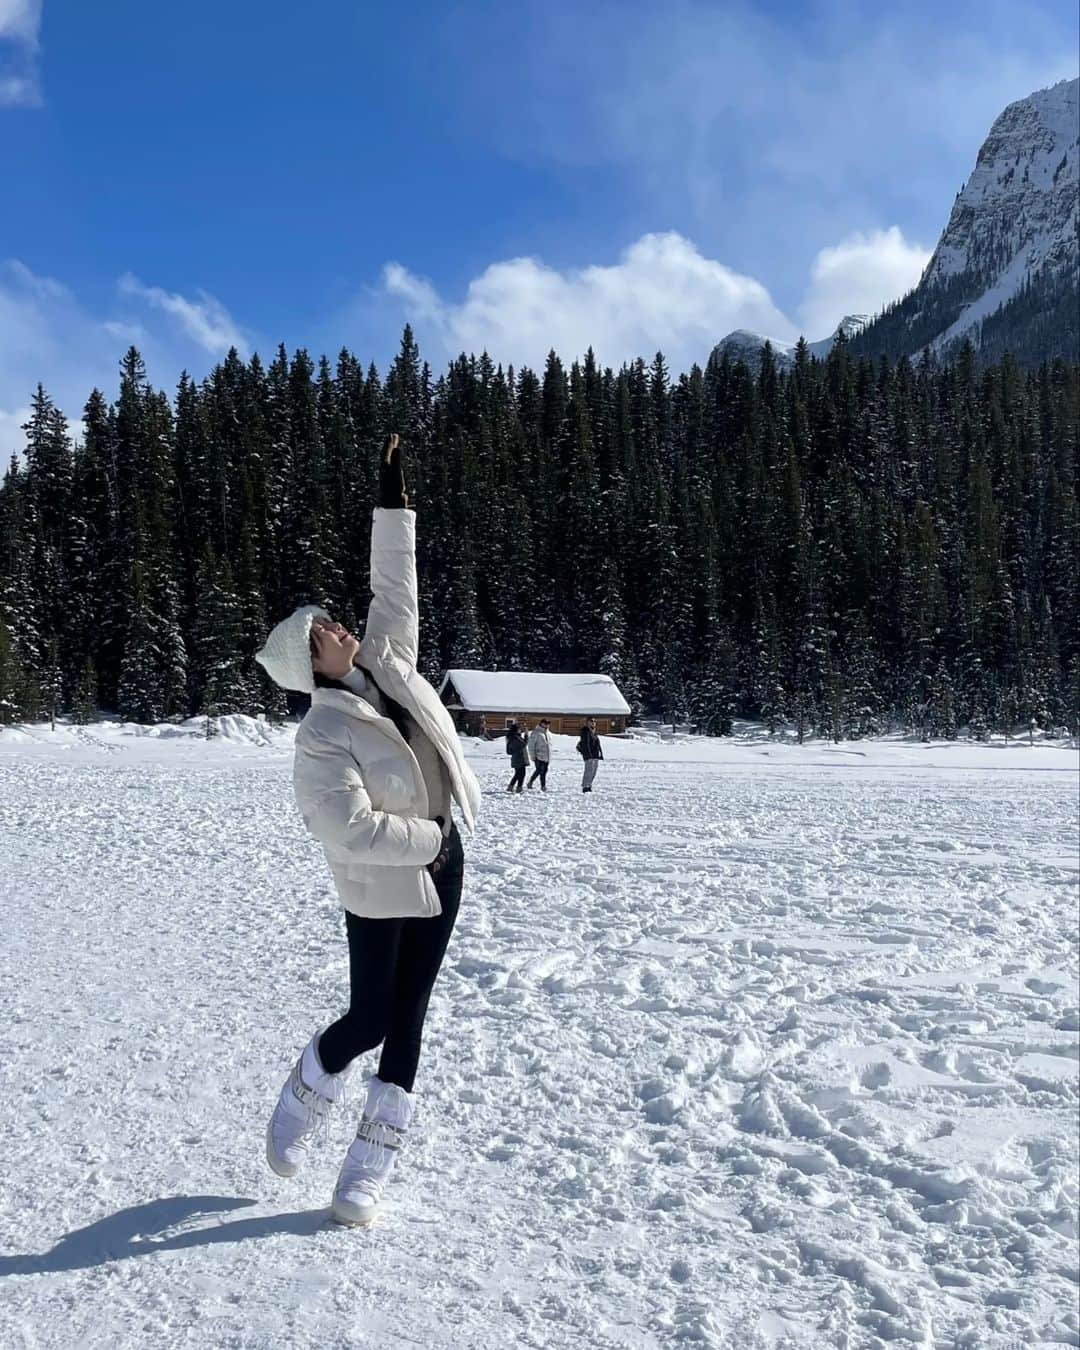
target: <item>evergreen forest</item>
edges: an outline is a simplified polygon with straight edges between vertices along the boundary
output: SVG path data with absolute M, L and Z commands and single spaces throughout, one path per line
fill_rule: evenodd
M 122 357 L 116 394 L 92 390 L 75 428 L 38 386 L 21 451 L 0 486 L 0 721 L 111 716 L 142 723 L 239 712 L 281 717 L 292 711 L 252 659 L 271 625 L 300 603 L 318 602 L 360 632 L 368 596 L 368 544 L 380 445 L 389 429 L 401 432 L 418 524 L 422 671 L 435 680 L 448 668 L 602 672 L 612 676 L 636 710 L 722 736 L 743 716 L 794 735 L 851 739 L 898 726 L 929 736 L 1076 728 L 1080 712 L 1078 443 L 1080 367 L 1059 358 L 1025 370 L 1008 354 L 986 367 L 967 346 L 947 363 L 861 355 L 841 338 L 823 361 L 799 345 L 790 371 L 779 370 L 767 346 L 755 368 L 721 355 L 676 376 L 660 354 L 610 370 L 588 355 L 568 366 L 552 351 L 541 370 L 501 368 L 486 355 L 459 357 L 435 375 L 408 330 L 384 374 L 343 349 L 335 361 L 280 347 L 270 363 L 232 351 L 201 381 L 182 374 L 174 394 L 152 387 L 135 348 Z

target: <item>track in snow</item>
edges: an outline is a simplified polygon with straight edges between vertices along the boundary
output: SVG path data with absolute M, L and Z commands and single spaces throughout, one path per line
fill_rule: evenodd
M 304 836 L 290 796 L 288 750 L 110 737 L 90 732 L 80 745 L 0 743 L 0 903 L 5 919 L 1 1021 L 0 1343 L 6 1346 L 289 1346 L 648 1347 L 684 1344 L 793 1347 L 1077 1345 L 1076 1165 L 1077 1035 L 1075 757 L 1051 750 L 936 769 L 885 762 L 873 745 L 849 755 L 729 749 L 616 745 L 588 799 L 563 739 L 548 795 L 505 796 L 506 759 L 490 746 L 470 750 L 486 789 L 460 921 L 432 1004 L 414 1134 L 383 1225 L 364 1235 L 326 1223 L 329 1192 L 355 1120 L 356 1102 L 302 1179 L 278 1183 L 262 1162 L 262 1131 L 279 1084 L 304 1040 L 343 1007 L 347 966 L 340 917 L 318 849 Z

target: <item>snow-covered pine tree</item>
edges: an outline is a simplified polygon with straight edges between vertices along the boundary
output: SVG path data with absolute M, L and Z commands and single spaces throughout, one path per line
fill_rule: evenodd
M 957 737 L 957 716 L 955 691 L 952 679 L 943 660 L 938 665 L 930 684 L 926 724 L 926 733 L 928 737 L 952 740 Z
M 737 658 L 729 627 L 724 621 L 714 616 L 710 619 L 706 641 L 704 658 L 693 682 L 690 698 L 690 715 L 697 730 L 711 736 L 731 735 L 734 715 L 737 708 Z
M 53 642 L 62 631 L 69 606 L 65 540 L 71 506 L 72 458 L 66 419 L 39 383 L 31 402 L 31 416 L 23 428 L 26 438 L 24 483 L 29 573 L 26 584 L 29 607 L 22 621 L 24 650 L 51 717 L 55 718 L 63 699 L 62 671 Z
M 33 503 L 27 481 L 27 472 L 13 455 L 0 490 L 0 621 L 4 622 L 16 653 L 22 678 L 30 679 L 40 657 L 40 638 L 35 607 L 37 588 L 34 572 L 35 553 L 34 544 L 35 533 Z
M 629 702 L 632 692 L 636 697 L 635 680 L 627 649 L 627 625 L 625 608 L 619 589 L 615 564 L 611 558 L 606 558 L 601 565 L 600 574 L 596 579 L 595 616 L 597 658 L 595 664 L 596 671 L 611 678 Z
M 61 711 L 63 691 L 59 637 L 51 633 L 45 644 L 44 658 L 38 676 L 38 686 L 40 691 L 42 712 L 49 719 L 51 729 L 55 730 L 56 720 Z
M 78 725 L 86 725 L 96 720 L 98 715 L 98 696 L 96 672 L 91 658 L 87 656 L 74 689 L 71 701 L 71 713 L 73 721 Z
M 152 611 L 142 565 L 136 562 L 131 586 L 132 606 L 126 625 L 125 643 L 117 682 L 116 705 L 119 715 L 124 720 L 150 724 L 164 720 L 167 714 L 164 685 L 162 678 L 163 655 L 158 640 L 157 616 Z
M 210 718 L 251 711 L 258 697 L 250 684 L 250 657 L 244 641 L 242 604 L 234 588 L 229 560 L 219 560 L 207 545 L 200 561 L 197 585 L 196 611 L 192 629 L 192 656 L 190 670 L 190 702 L 195 713 Z
M 11 633 L 5 621 L 0 616 L 0 724 L 9 724 L 27 718 L 30 714 L 26 699 L 27 687 L 26 672 Z
M 1003 722 L 1013 699 L 1019 724 L 1066 722 L 1080 646 L 1075 618 L 1080 571 L 1076 462 L 1080 369 L 1061 360 L 1023 371 L 1011 361 L 981 371 L 971 349 L 954 360 L 870 364 L 840 342 L 825 362 L 802 348 L 787 368 L 771 353 L 751 363 L 715 352 L 704 371 L 671 377 L 662 358 L 602 371 L 591 352 L 569 370 L 552 352 L 542 374 L 503 371 L 487 355 L 457 357 L 434 384 L 409 333 L 383 389 L 378 372 L 342 351 L 335 367 L 281 351 L 268 368 L 231 353 L 199 383 L 182 378 L 174 411 L 149 385 L 138 351 L 125 354 L 115 406 L 96 390 L 88 401 L 70 488 L 65 488 L 66 428 L 42 389 L 32 408 L 29 455 L 0 484 L 0 610 L 21 663 L 39 673 L 49 635 L 60 632 L 65 702 L 73 703 L 87 655 L 97 668 L 102 706 L 115 710 L 122 672 L 128 708 L 141 662 L 156 715 L 173 708 L 193 633 L 199 552 L 207 542 L 231 568 L 242 609 L 246 660 L 267 626 L 300 600 L 327 600 L 351 624 L 364 613 L 371 492 L 379 438 L 391 419 L 406 418 L 418 507 L 423 669 L 435 677 L 448 659 L 551 670 L 621 665 L 627 694 L 638 669 L 644 709 L 670 712 L 709 691 L 709 615 L 722 611 L 736 657 L 735 704 L 779 727 L 790 714 L 797 681 L 805 723 L 809 689 L 817 727 L 853 736 L 905 712 L 919 728 Z M 588 452 L 587 489 L 574 491 L 583 440 Z M 248 711 L 268 706 L 256 670 Z M 817 559 L 817 597 L 805 587 L 807 557 Z M 809 654 L 821 669 L 807 680 Z
M 770 591 L 758 598 L 758 604 L 751 642 L 747 653 L 743 683 L 749 694 L 748 702 L 763 720 L 770 734 L 774 735 L 785 726 L 790 716 L 790 700 L 786 683 L 784 654 L 780 634 L 775 599 Z

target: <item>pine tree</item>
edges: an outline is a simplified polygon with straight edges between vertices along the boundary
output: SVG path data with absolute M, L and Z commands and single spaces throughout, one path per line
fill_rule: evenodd
M 24 719 L 27 715 L 24 699 L 26 691 L 26 674 L 10 631 L 4 620 L 0 617 L 0 724 L 10 724 Z
M 258 697 L 249 685 L 242 634 L 243 607 L 234 589 L 229 561 L 220 562 L 208 546 L 200 562 L 197 589 L 196 612 L 192 630 L 191 693 L 190 703 L 195 712 L 208 718 L 249 711 Z
M 96 720 L 98 715 L 98 696 L 96 672 L 92 660 L 87 656 L 72 698 L 72 719 L 78 725 L 86 725 Z
M 0 491 L 0 621 L 5 624 L 17 653 L 20 666 L 28 677 L 40 657 L 40 636 L 35 605 L 39 590 L 34 571 L 36 553 L 34 547 L 35 531 L 33 505 L 25 470 L 13 456 Z
M 62 674 L 54 645 L 69 606 L 64 540 L 70 506 L 72 465 L 70 440 L 65 419 L 39 383 L 31 403 L 31 416 L 23 429 L 26 435 L 25 515 L 28 574 L 24 583 L 24 602 L 29 604 L 21 623 L 21 641 L 50 715 L 54 720 L 62 698 Z
M 62 686 L 59 639 L 54 635 L 50 636 L 46 645 L 45 656 L 38 682 L 43 710 L 49 718 L 51 729 L 55 730 L 56 720 L 61 708 Z
M 346 350 L 332 363 L 281 349 L 267 367 L 231 352 L 199 383 L 182 375 L 174 403 L 150 387 L 137 350 L 123 356 L 117 402 L 92 392 L 77 449 L 43 387 L 32 393 L 26 452 L 0 484 L 0 618 L 7 628 L 7 715 L 36 716 L 44 702 L 89 717 L 94 703 L 148 720 L 179 716 L 207 702 L 282 717 L 287 704 L 252 659 L 270 624 L 300 601 L 320 600 L 352 626 L 363 619 L 376 454 L 389 426 L 405 435 L 417 507 L 422 671 L 436 680 L 446 664 L 609 672 L 635 705 L 721 731 L 737 712 L 838 737 L 869 735 L 899 718 L 929 734 L 1075 723 L 1080 537 L 1077 480 L 1080 368 L 1059 360 L 1027 371 L 1011 358 L 981 369 L 970 349 L 951 358 L 871 362 L 842 341 L 820 362 L 801 344 L 786 371 L 768 350 L 751 368 L 723 353 L 673 378 L 662 356 L 601 370 L 592 351 L 569 368 L 551 351 L 542 374 L 500 368 L 487 354 L 459 356 L 434 380 L 408 329 L 385 379 Z M 59 694 L 49 645 L 59 638 Z M 211 579 L 201 558 L 208 548 L 217 562 Z
M 742 682 L 748 690 L 750 707 L 757 711 L 772 736 L 782 728 L 789 718 L 789 699 L 784 670 L 784 660 L 775 600 L 770 592 L 759 598 L 747 663 L 749 667 Z
M 926 727 L 926 736 L 950 740 L 957 738 L 957 729 L 956 699 L 952 680 L 944 663 L 940 662 L 931 682 Z
M 162 595 L 154 593 L 154 580 L 143 563 L 135 562 L 127 590 L 131 597 L 131 607 L 117 685 L 117 709 L 122 719 L 150 724 L 175 718 L 187 709 L 187 652 L 182 634 Z
M 829 687 L 832 662 L 830 645 L 831 635 L 824 613 L 818 547 L 808 532 L 800 538 L 796 566 L 798 611 L 793 650 L 792 709 L 797 740 L 801 744 L 807 734 L 816 729 L 830 735 L 832 727 Z
M 727 624 L 715 618 L 710 621 L 705 657 L 693 682 L 690 703 L 691 718 L 697 730 L 711 736 L 729 736 L 733 728 L 733 719 L 737 706 L 737 664 L 736 651 Z

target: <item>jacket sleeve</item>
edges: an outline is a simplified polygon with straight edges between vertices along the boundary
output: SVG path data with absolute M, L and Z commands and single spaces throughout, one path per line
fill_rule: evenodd
M 375 508 L 371 536 L 370 581 L 372 597 L 368 612 L 365 638 L 387 637 L 396 655 L 414 668 L 418 655 L 418 591 L 415 552 L 416 513 L 409 509 L 391 509 Z
M 346 748 L 321 735 L 309 734 L 297 747 L 294 774 L 295 795 L 307 827 L 319 842 L 350 854 L 356 861 L 381 866 L 424 867 L 435 859 L 443 844 L 442 828 L 434 821 L 374 810 L 355 760 Z

